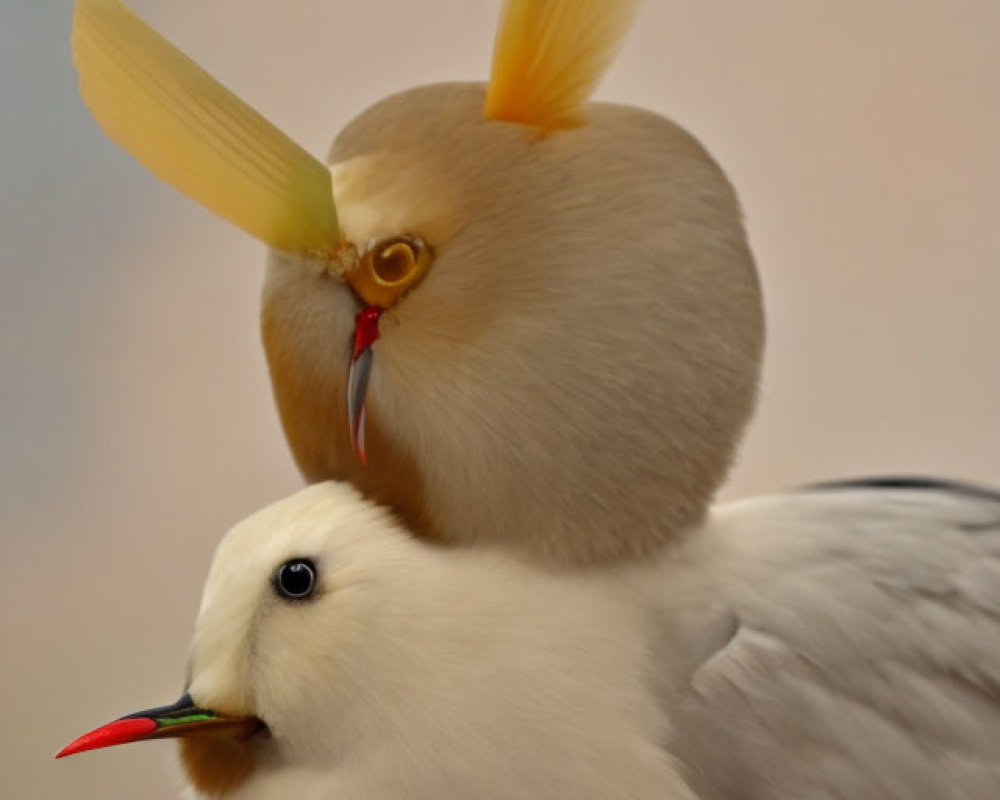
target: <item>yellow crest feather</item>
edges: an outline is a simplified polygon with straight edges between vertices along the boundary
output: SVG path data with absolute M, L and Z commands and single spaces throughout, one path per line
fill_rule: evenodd
M 329 170 L 151 29 L 118 0 L 78 0 L 74 15 L 72 47 L 83 99 L 106 134 L 167 183 L 264 242 L 284 251 L 322 255 L 336 251 L 340 238 Z
M 582 121 L 581 108 L 594 91 L 617 51 L 635 16 L 640 0 L 505 0 L 496 41 L 491 79 L 484 111 L 486 118 L 520 123 L 551 130 L 576 126 Z

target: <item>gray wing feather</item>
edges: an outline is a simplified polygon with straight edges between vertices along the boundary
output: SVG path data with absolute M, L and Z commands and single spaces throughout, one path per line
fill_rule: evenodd
M 667 747 L 688 767 L 693 787 L 704 800 L 807 800 L 833 798 L 856 800 L 1000 800 L 1000 499 L 987 492 L 952 486 L 867 484 L 859 486 L 821 487 L 723 508 L 706 528 L 701 590 L 688 592 L 684 612 L 673 607 L 666 650 L 696 654 L 679 677 L 675 675 L 661 690 L 674 727 Z

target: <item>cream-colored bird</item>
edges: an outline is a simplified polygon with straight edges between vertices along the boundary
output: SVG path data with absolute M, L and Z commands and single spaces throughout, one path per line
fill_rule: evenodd
M 61 755 L 147 738 L 184 736 L 181 753 L 189 784 L 200 793 L 237 800 L 291 798 L 306 800 L 526 800 L 694 800 L 674 761 L 661 746 L 668 722 L 654 701 L 647 642 L 649 597 L 613 572 L 556 576 L 495 551 L 445 549 L 416 541 L 384 512 L 341 483 L 317 484 L 254 515 L 233 529 L 219 546 L 207 582 L 198 619 L 184 697 L 175 705 L 141 712 L 98 729 L 68 746 Z
M 281 420 L 297 461 L 307 479 L 346 478 L 430 538 L 459 543 L 498 542 L 557 563 L 591 562 L 654 552 L 701 518 L 733 455 L 756 397 L 763 332 L 758 284 L 732 187 L 704 149 L 679 127 L 646 110 L 586 102 L 630 24 L 636 0 L 510 0 L 503 11 L 490 83 L 423 86 L 391 96 L 363 113 L 336 137 L 328 167 L 302 151 L 114 0 L 78 0 L 72 42 L 83 98 L 107 133 L 162 178 L 272 246 L 263 299 L 263 336 Z

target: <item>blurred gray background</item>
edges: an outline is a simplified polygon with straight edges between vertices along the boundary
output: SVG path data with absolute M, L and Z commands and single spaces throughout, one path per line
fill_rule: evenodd
M 178 784 L 170 744 L 142 744 L 53 763 L 52 754 L 77 734 L 120 714 L 174 700 L 180 689 L 188 639 L 213 546 L 232 522 L 301 485 L 279 431 L 258 339 L 257 317 L 264 248 L 163 186 L 103 137 L 79 101 L 68 49 L 70 5 L 66 0 L 2 0 L 0 7 L 0 404 L 0 692 L 0 795 L 11 798 L 173 798 Z M 1000 198 L 1000 5 L 994 0 L 760 0 L 756 2 L 647 0 L 638 25 L 599 97 L 654 108 L 697 133 L 740 189 L 768 300 L 770 340 L 762 407 L 725 496 L 733 497 L 827 477 L 887 471 L 933 473 L 1000 484 Z M 363 107 L 391 91 L 424 82 L 487 77 L 498 0 L 133 0 L 136 10 L 314 153 L 323 155 L 334 132 Z

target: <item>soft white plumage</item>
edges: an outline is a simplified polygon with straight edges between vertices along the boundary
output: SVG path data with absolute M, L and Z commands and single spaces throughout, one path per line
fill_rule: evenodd
M 189 692 L 199 705 L 231 715 L 257 715 L 265 721 L 273 735 L 251 742 L 256 769 L 230 795 L 240 799 L 285 797 L 356 799 L 524 798 L 626 800 L 693 798 L 661 745 L 668 728 L 646 679 L 653 668 L 647 646 L 645 605 L 627 583 L 610 574 L 556 576 L 493 552 L 454 552 L 416 542 L 383 511 L 363 501 L 346 485 L 320 484 L 268 508 L 236 527 L 220 545 L 206 586 L 192 651 Z M 271 581 L 279 564 L 298 556 L 313 559 L 322 586 L 312 599 L 291 603 L 275 594 Z M 211 740 L 186 740 L 187 763 L 205 765 L 199 749 L 217 747 Z M 227 768 L 216 762 L 213 775 Z

